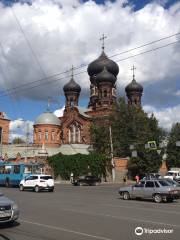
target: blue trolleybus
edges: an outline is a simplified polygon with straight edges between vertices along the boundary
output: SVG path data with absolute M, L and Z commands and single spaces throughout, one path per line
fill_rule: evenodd
M 42 165 L 38 164 L 28 163 L 0 163 L 0 185 L 3 185 L 7 187 L 19 185 L 20 181 L 27 176 L 33 173 L 40 173 L 42 169 Z

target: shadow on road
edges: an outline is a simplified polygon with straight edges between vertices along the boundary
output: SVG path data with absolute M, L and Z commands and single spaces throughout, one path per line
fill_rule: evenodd
M 11 223 L 1 223 L 0 225 L 0 229 L 13 228 L 18 226 L 21 224 L 18 222 L 15 222 Z M 1 232 L 0 235 L 0 240 L 1 240 L 1 237 L 3 240 Z M 9 238 L 5 238 L 3 239 L 7 239 Z

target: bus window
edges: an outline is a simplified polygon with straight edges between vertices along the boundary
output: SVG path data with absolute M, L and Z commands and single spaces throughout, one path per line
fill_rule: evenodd
M 5 166 L 5 174 L 10 174 L 11 172 L 12 166 Z
M 0 174 L 4 174 L 5 170 L 5 166 L 0 166 Z
M 25 174 L 32 173 L 32 166 L 28 166 L 26 165 L 24 169 L 24 172 Z
M 20 174 L 20 165 L 14 165 L 14 174 Z

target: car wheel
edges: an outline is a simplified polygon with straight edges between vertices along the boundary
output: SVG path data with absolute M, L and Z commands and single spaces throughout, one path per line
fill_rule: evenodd
M 161 203 L 162 201 L 162 196 L 159 194 L 155 194 L 154 197 L 154 201 L 157 203 Z
M 123 199 L 125 200 L 129 200 L 130 199 L 130 195 L 129 192 L 123 192 Z
M 50 189 L 47 191 L 52 192 L 54 191 L 54 189 Z
M 34 189 L 36 193 L 37 192 L 38 193 L 40 191 L 39 186 L 36 185 Z
M 21 184 L 19 188 L 20 191 L 24 191 L 24 186 Z

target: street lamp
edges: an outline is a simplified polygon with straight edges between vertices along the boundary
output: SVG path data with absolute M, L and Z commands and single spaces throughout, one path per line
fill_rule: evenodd
M 110 141 L 110 145 L 111 155 L 110 153 L 111 159 L 112 173 L 112 179 L 114 183 L 115 180 L 115 166 L 113 152 L 113 148 L 112 137 L 112 133 L 111 126 L 109 126 L 109 133 Z

